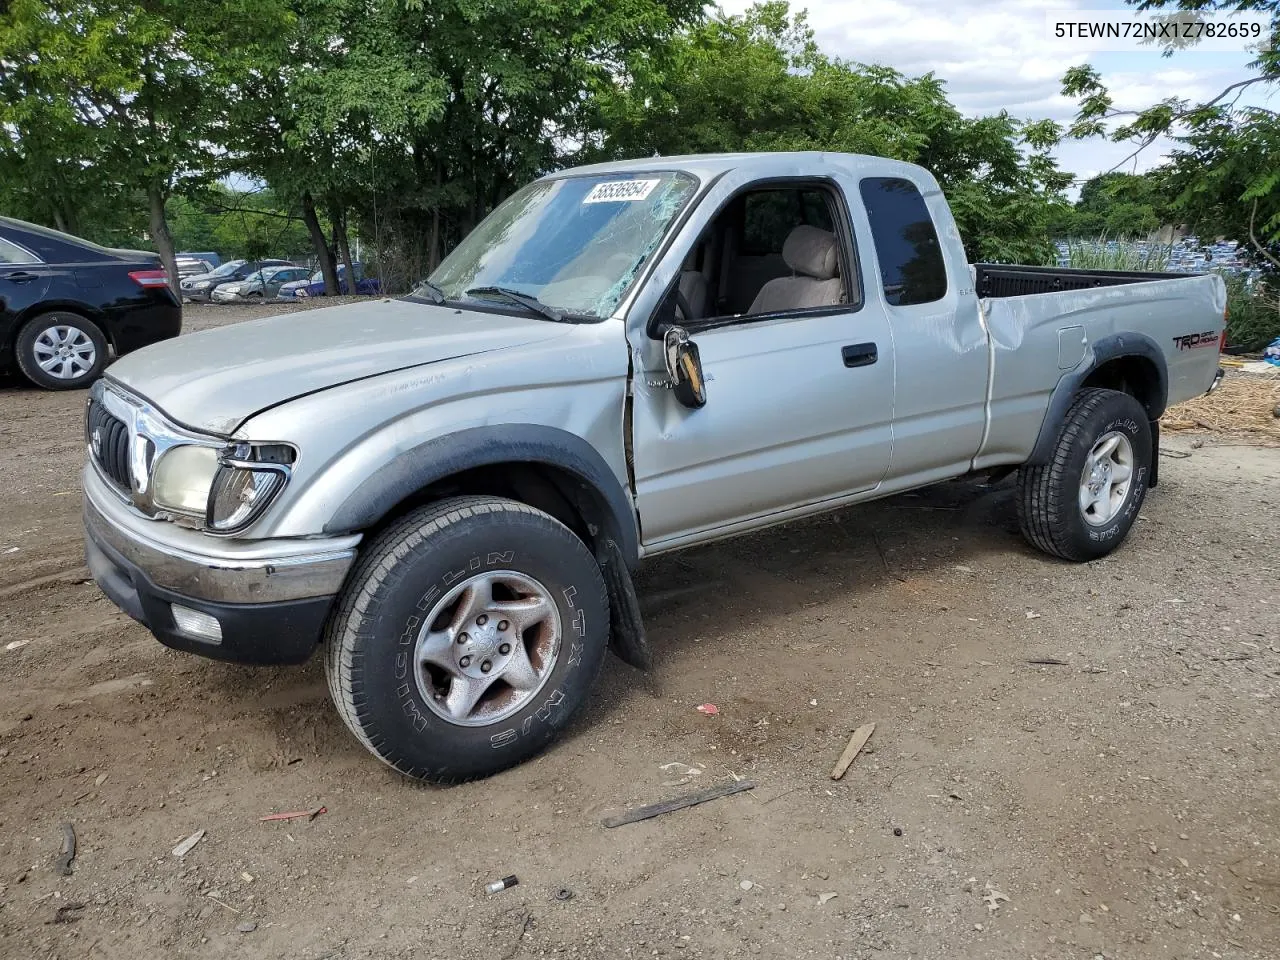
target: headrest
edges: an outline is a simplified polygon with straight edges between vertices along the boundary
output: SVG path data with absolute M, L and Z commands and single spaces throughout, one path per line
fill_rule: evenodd
M 821 280 L 830 280 L 839 274 L 839 259 L 837 254 L 836 239 L 832 233 L 810 225 L 799 225 L 792 230 L 783 245 L 782 255 L 785 262 L 794 272 Z

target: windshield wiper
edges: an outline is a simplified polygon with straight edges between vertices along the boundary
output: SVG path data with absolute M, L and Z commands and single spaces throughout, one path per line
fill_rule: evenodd
M 429 280 L 423 280 L 420 284 L 420 288 L 425 288 L 435 304 L 444 304 L 447 298 L 443 288 Z
M 565 321 L 565 315 L 561 310 L 543 303 L 533 296 L 509 288 L 498 286 L 481 286 L 469 289 L 465 292 L 465 296 L 484 295 L 499 295 L 555 322 L 561 322 Z

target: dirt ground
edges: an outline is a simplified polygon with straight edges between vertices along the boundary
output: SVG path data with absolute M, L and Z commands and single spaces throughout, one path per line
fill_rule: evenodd
M 639 585 L 658 664 L 647 676 L 610 659 L 591 704 L 558 745 L 537 760 L 491 780 L 443 790 L 410 785 L 367 755 L 330 709 L 318 659 L 297 669 L 244 669 L 167 651 L 85 581 L 80 533 L 81 394 L 43 393 L 9 380 L 0 385 L 0 485 L 0 858 L 0 958 L 530 958 L 746 957 L 1271 960 L 1280 954 L 1280 523 L 1280 452 L 1186 432 L 1169 438 L 1160 481 L 1126 545 L 1110 558 L 1082 567 L 1053 561 L 1027 548 L 1016 533 L 1009 485 L 950 484 L 651 563 Z M 758 779 L 757 790 L 611 831 L 602 816 L 730 780 Z M 828 774 L 854 727 L 876 721 L 872 741 L 840 783 Z M 188 307 L 189 330 L 264 313 L 265 309 Z M 79 841 L 71 877 L 55 872 L 64 822 L 73 823 Z M 258 822 L 264 814 L 327 807 L 314 821 Z M 483 883 L 514 874 L 520 884 L 490 897 Z M 183 859 L 170 851 L 197 830 L 205 836 Z

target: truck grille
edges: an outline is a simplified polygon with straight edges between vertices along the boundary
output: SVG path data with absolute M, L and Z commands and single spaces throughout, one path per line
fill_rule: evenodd
M 87 430 L 92 455 L 102 470 L 118 487 L 127 492 L 131 489 L 130 468 L 129 434 L 125 423 L 111 414 L 98 402 L 90 401 L 87 417 Z

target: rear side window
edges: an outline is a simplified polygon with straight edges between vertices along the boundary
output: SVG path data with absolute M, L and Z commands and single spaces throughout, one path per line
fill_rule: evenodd
M 884 286 L 885 298 L 890 305 L 901 306 L 934 302 L 944 297 L 947 289 L 946 271 L 936 230 L 921 193 L 910 181 L 898 178 L 867 178 L 860 182 L 860 191 L 867 212 Z
M 0 237 L 0 264 L 32 264 L 41 262 L 36 256 L 13 243 Z

